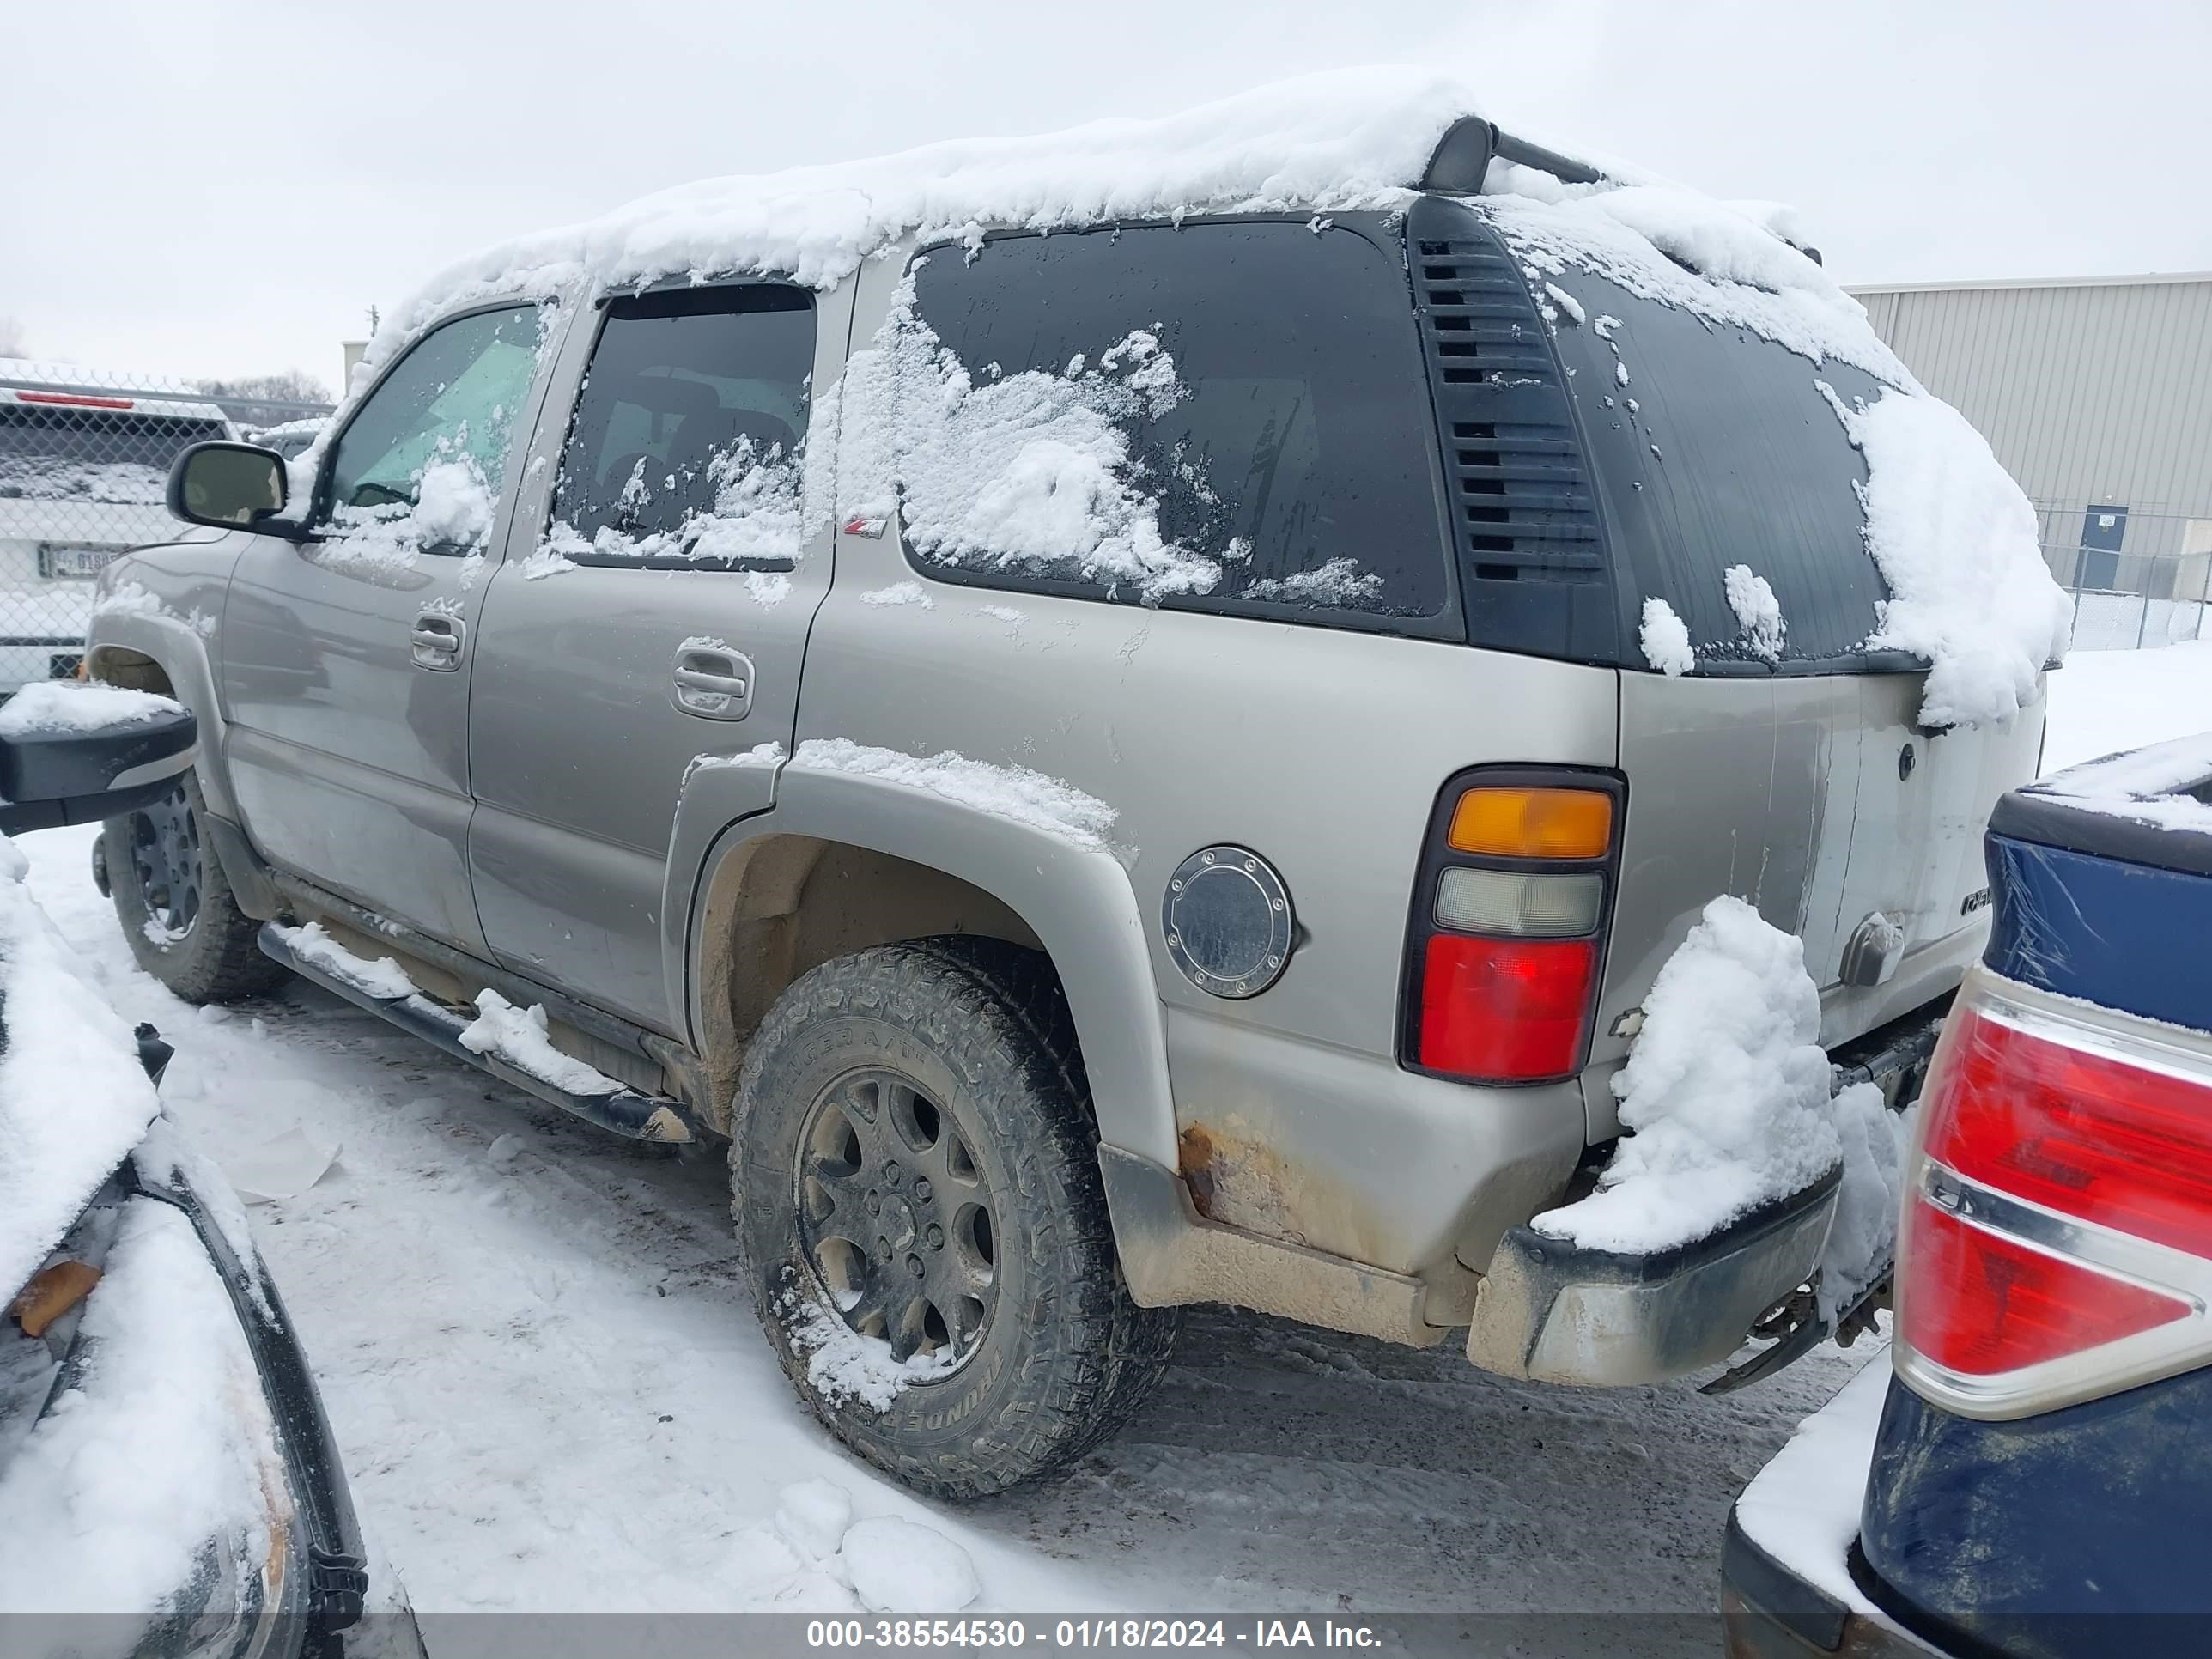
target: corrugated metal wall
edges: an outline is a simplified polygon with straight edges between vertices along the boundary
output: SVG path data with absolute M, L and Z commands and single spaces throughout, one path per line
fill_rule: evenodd
M 2078 514 L 2092 504 L 2128 507 L 2125 548 L 2129 556 L 2168 556 L 2184 550 L 2191 520 L 2212 520 L 2212 276 L 2175 280 L 1857 291 L 1876 330 L 1928 387 L 1955 405 L 1988 437 L 1995 452 L 2045 514 L 2046 540 L 2059 544 L 2079 538 Z

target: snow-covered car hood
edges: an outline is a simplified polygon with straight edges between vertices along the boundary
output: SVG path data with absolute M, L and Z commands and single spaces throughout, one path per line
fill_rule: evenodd
M 80 968 L 74 951 L 40 908 L 24 881 L 28 861 L 12 841 L 0 839 L 0 1021 L 4 1021 L 5 1048 L 0 1052 L 0 1302 L 11 1297 L 56 1247 L 102 1184 L 144 1137 L 159 1110 L 155 1089 L 138 1058 L 133 1030 Z

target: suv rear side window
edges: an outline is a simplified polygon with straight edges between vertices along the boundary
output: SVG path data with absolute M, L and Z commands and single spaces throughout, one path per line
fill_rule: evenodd
M 1814 362 L 1740 328 L 1715 325 L 1577 269 L 1554 279 L 1581 304 L 1588 321 L 1577 326 L 1561 318 L 1554 337 L 1581 418 L 1588 456 L 1607 513 L 1614 557 L 1638 598 L 1660 597 L 1683 619 L 1703 665 L 1763 657 L 1729 596 L 1728 570 L 1741 566 L 1771 586 L 1784 623 L 1781 662 L 1830 662 L 1859 653 L 1888 593 L 1863 540 L 1863 512 L 1856 489 L 1867 470 L 1817 383 L 1825 382 L 1844 400 L 1878 398 L 1882 383 L 1842 362 Z
M 896 363 L 902 514 L 909 551 L 941 578 L 1081 596 L 1454 634 L 1460 630 L 1437 483 L 1436 441 L 1407 282 L 1398 258 L 1352 229 L 1277 222 L 1218 222 L 993 239 L 971 252 L 944 250 L 916 260 L 912 313 L 897 314 L 878 341 Z
M 813 298 L 803 289 L 751 283 L 611 300 L 563 450 L 544 550 L 581 563 L 688 568 L 792 569 L 803 544 L 800 477 L 816 337 Z

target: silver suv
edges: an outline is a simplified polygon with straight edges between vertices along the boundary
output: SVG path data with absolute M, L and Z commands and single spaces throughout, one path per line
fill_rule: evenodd
M 187 999 L 238 998 L 294 971 L 617 1133 L 730 1149 L 738 1238 L 764 1329 L 802 1396 L 857 1452 L 925 1492 L 974 1498 L 1066 1463 L 1125 1420 L 1166 1364 L 1181 1304 L 1220 1301 L 1411 1345 L 1461 1334 L 1477 1364 L 1577 1384 L 1650 1382 L 1722 1361 L 1771 1310 L 1802 1336 L 1834 1176 L 1685 1247 L 1644 1255 L 1571 1248 L 1525 1224 L 1589 1186 L 1620 1132 L 1613 1090 L 1656 972 L 1716 894 L 1737 894 L 1804 943 L 1837 1062 L 1906 1091 L 1936 1017 L 1985 936 L 1978 835 L 1992 800 L 2033 771 L 2042 714 L 1935 732 L 1918 725 L 1926 662 L 1867 648 L 1887 595 L 1854 487 L 1867 477 L 1837 400 L 1882 395 L 1875 374 L 1706 318 L 1571 257 L 1539 270 L 1479 189 L 1498 156 L 1588 184 L 1589 171 L 1462 120 L 1393 203 L 1091 219 L 1039 234 L 1047 213 L 951 214 L 780 276 L 757 252 L 677 269 L 619 262 L 540 263 L 423 308 L 305 458 L 210 443 L 179 463 L 172 506 L 223 539 L 143 550 L 106 574 L 149 597 L 98 611 L 92 672 L 180 697 L 206 733 L 198 775 L 167 803 L 107 824 L 104 876 L 139 959 Z M 1747 562 L 1779 597 L 1787 636 L 1747 637 L 1723 573 Z M 1660 598 L 1696 647 L 1689 673 L 1656 672 L 1638 621 Z

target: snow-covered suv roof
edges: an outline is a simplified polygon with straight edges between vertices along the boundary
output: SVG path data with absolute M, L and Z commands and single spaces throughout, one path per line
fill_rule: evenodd
M 1231 212 L 1327 213 L 1402 209 L 1415 195 L 1444 134 L 1480 109 L 1476 91 L 1455 78 L 1413 68 L 1371 67 L 1301 76 L 1159 118 L 1100 120 L 1052 134 L 949 141 L 882 157 L 701 181 L 649 195 L 598 219 L 514 239 L 448 267 L 392 315 L 362 359 L 369 371 L 434 315 L 459 305 L 513 294 L 553 295 L 583 283 L 623 287 L 678 277 L 772 272 L 825 289 L 902 240 L 975 242 L 990 228 L 1048 230 Z M 1839 356 L 1902 386 L 1912 378 L 1868 329 L 1863 309 L 1790 240 L 1789 211 L 1769 203 L 1722 204 L 1583 151 L 1596 183 L 1569 183 L 1533 167 L 1493 161 L 1483 192 L 1519 205 L 1504 228 L 1538 264 L 1571 251 L 1638 272 L 1653 295 L 1765 334 L 1818 359 Z

